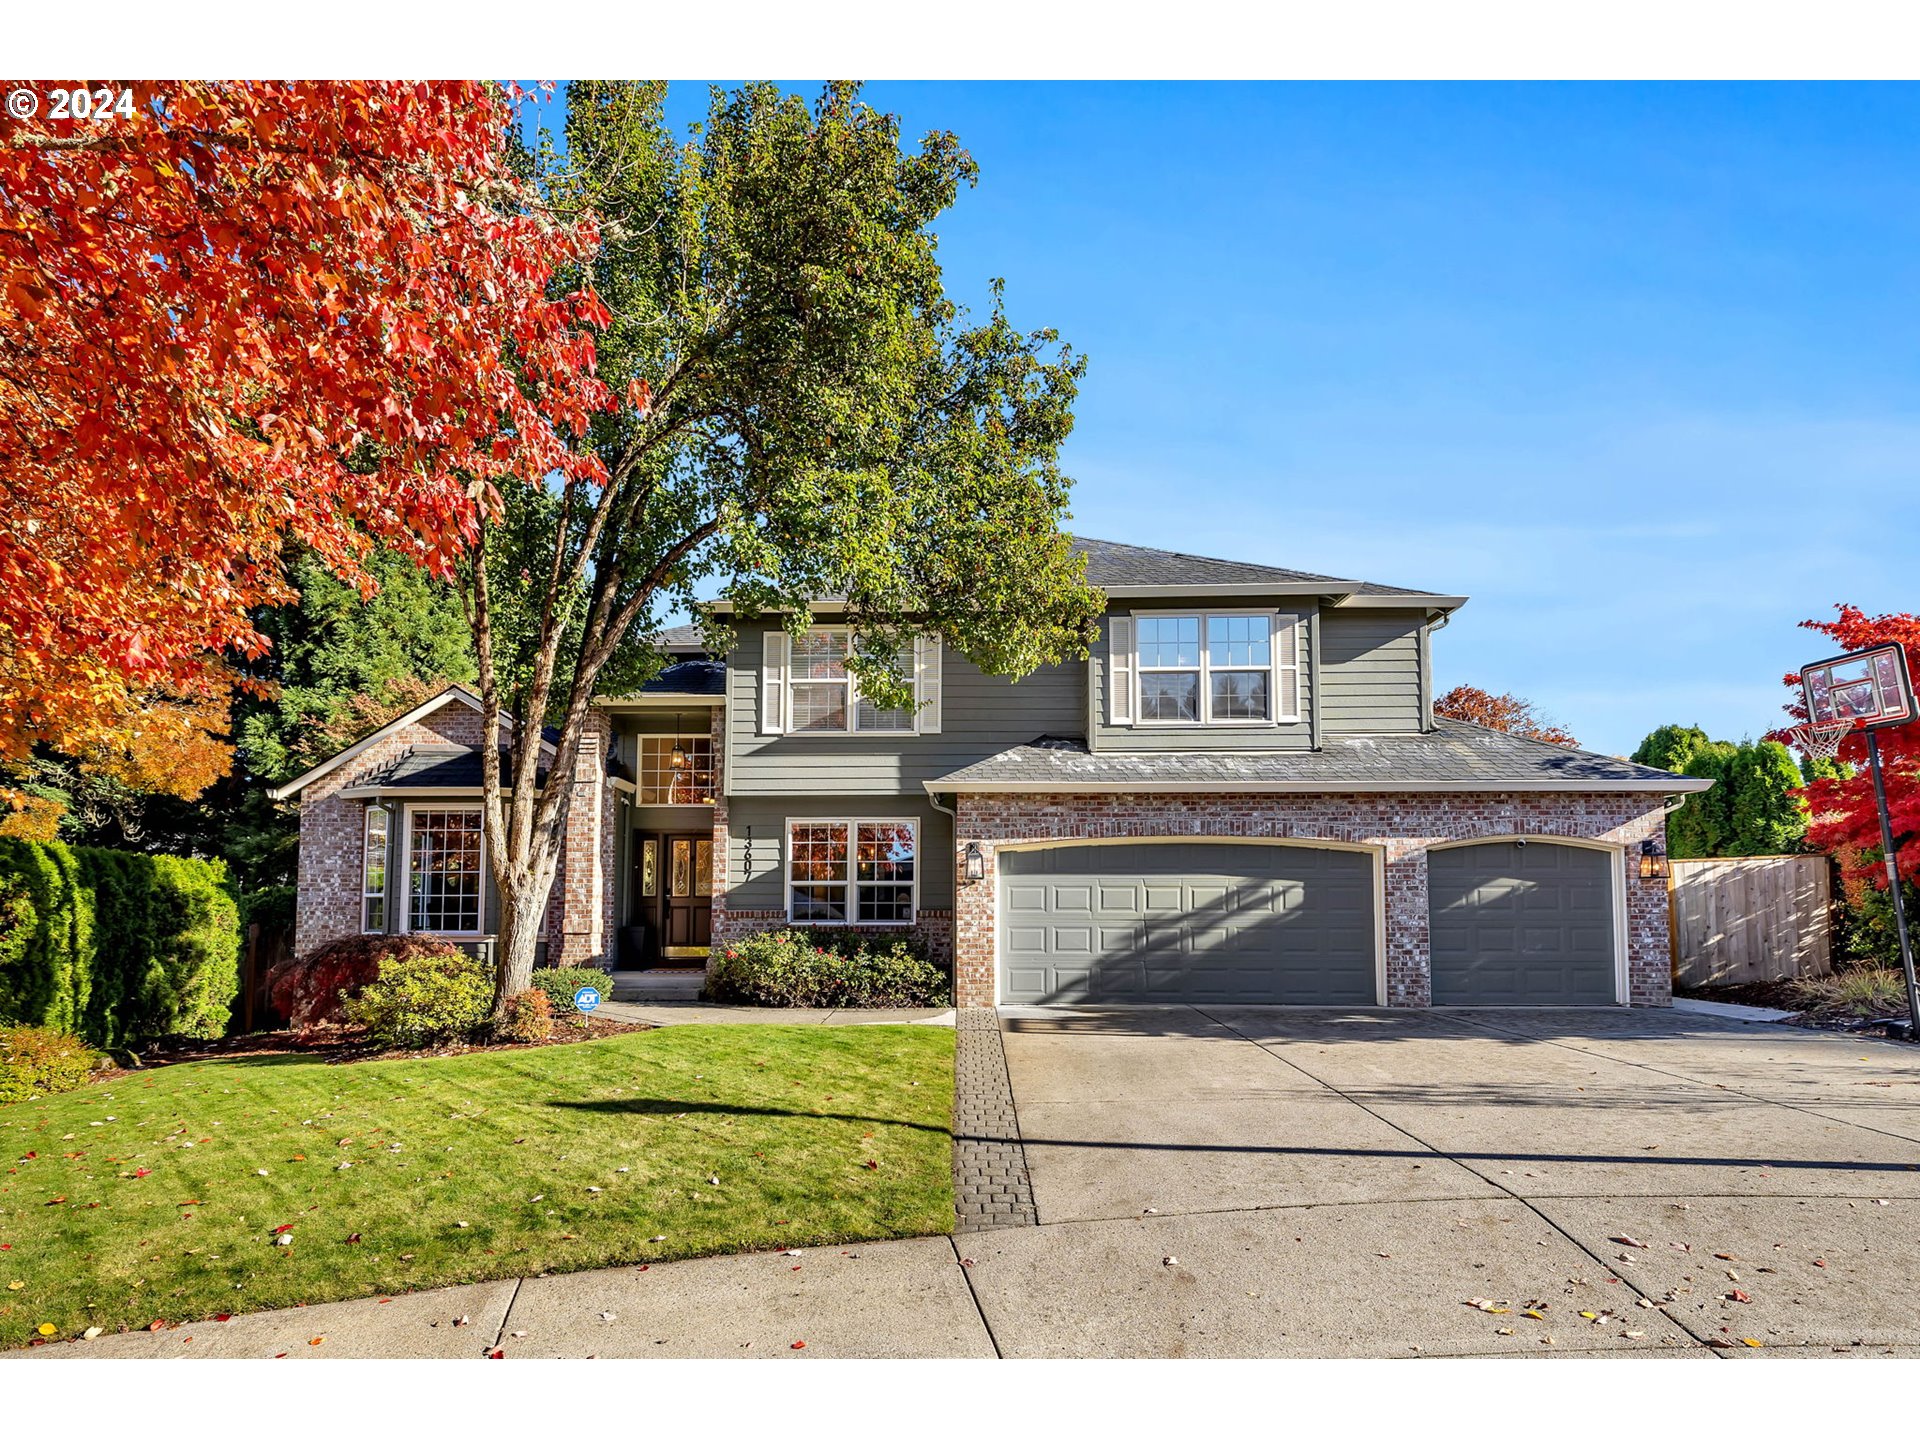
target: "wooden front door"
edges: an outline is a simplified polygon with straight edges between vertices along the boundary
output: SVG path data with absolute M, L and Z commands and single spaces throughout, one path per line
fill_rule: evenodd
M 710 833 L 642 835 L 636 851 L 641 910 L 656 935 L 649 963 L 671 966 L 706 959 L 711 941 L 711 905 L 713 889 L 713 841 Z

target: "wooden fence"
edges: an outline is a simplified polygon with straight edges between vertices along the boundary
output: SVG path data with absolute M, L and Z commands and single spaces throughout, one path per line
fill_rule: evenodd
M 1829 860 L 1820 854 L 1672 860 L 1670 889 L 1674 983 L 1689 986 L 1763 982 L 1831 973 L 1831 906 Z

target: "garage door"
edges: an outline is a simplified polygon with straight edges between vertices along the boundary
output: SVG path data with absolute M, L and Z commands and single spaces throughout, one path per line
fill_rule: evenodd
M 1165 842 L 1002 851 L 999 857 L 1002 1000 L 1018 1003 L 1118 1000 L 1367 1005 L 1376 1004 L 1373 857 L 1361 852 L 1288 846 Z
M 1538 841 L 1485 843 L 1430 851 L 1428 859 L 1431 915 L 1432 999 L 1436 1005 L 1596 1005 L 1616 1003 L 1613 878 L 1618 859 L 1614 852 Z

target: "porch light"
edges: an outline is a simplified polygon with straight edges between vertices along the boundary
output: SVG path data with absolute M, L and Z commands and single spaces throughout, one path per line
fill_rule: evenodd
M 669 761 L 672 768 L 677 770 L 686 768 L 688 764 L 688 755 L 682 744 L 678 733 L 681 728 L 681 717 L 676 713 L 675 720 L 676 738 L 670 753 Z
M 972 841 L 967 844 L 964 854 L 965 864 L 965 878 L 970 882 L 979 881 L 985 879 L 985 866 L 984 855 L 978 842 Z
M 1670 863 L 1663 844 L 1656 838 L 1649 838 L 1640 842 L 1639 874 L 1642 879 L 1667 879 L 1670 875 Z

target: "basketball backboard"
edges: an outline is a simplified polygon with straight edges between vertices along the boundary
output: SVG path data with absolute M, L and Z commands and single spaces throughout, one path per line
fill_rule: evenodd
M 1914 720 L 1916 711 L 1914 694 L 1903 648 L 1896 644 L 1870 648 L 1802 666 L 1801 675 L 1810 727 L 1822 731 L 1878 728 Z

